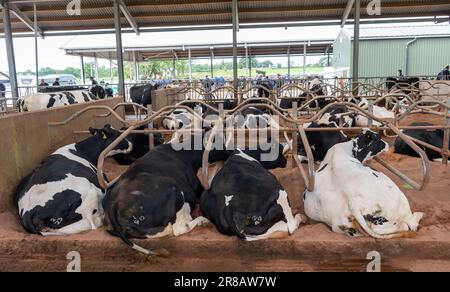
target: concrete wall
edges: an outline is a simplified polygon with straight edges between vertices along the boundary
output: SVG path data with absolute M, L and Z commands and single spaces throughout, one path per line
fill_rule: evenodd
M 75 136 L 72 131 L 86 130 L 90 127 L 102 127 L 106 124 L 109 123 L 116 127 L 122 126 L 114 117 L 104 118 L 96 118 L 95 116 L 105 112 L 101 110 L 90 111 L 85 113 L 69 124 L 64 126 L 52 128 L 49 136 L 48 122 L 59 122 L 65 120 L 73 114 L 86 107 L 94 105 L 104 105 L 112 107 L 123 100 L 122 98 L 110 99 L 48 110 L 44 110 L 33 112 L 8 115 L 0 118 L 0 213 L 13 207 L 13 194 L 16 187 L 23 177 L 27 175 L 44 159 L 58 148 L 64 145 L 71 144 L 84 138 L 87 136 Z M 124 116 L 123 110 L 119 110 L 119 115 Z

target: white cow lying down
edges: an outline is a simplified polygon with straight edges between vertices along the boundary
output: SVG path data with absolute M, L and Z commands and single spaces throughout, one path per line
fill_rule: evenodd
M 17 103 L 17 107 L 20 112 L 34 111 L 44 109 L 46 109 L 81 103 L 88 102 L 93 100 L 97 100 L 97 97 L 88 91 L 86 90 L 78 90 L 76 91 L 55 92 L 49 93 L 36 93 L 25 96 L 18 99 Z
M 374 105 L 373 108 L 373 115 L 381 119 L 394 119 L 395 117 L 395 113 L 386 109 L 386 108 Z M 355 118 L 355 125 L 359 127 L 368 127 L 369 125 L 369 120 L 366 116 L 362 115 L 357 115 Z M 367 99 L 363 98 L 361 102 L 357 105 L 366 111 L 370 111 L 368 109 L 369 105 L 369 101 Z M 373 121 L 373 126 L 380 127 L 383 125 L 379 122 Z
M 316 221 L 323 222 L 331 226 L 333 231 L 351 236 L 358 236 L 366 233 L 373 237 L 385 239 L 408 236 L 411 231 L 417 231 L 423 213 L 412 213 L 407 198 L 391 179 L 363 164 L 368 160 L 388 150 L 388 145 L 381 139 L 380 135 L 365 129 L 359 137 L 349 142 L 338 144 L 329 150 L 316 175 L 315 192 L 305 192 L 304 198 L 305 210 L 307 216 Z

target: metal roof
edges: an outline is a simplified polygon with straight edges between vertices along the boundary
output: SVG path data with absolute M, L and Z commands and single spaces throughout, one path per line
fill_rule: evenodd
M 392 39 L 422 37 L 450 37 L 450 25 L 423 25 L 421 26 L 401 26 L 379 27 L 364 27 L 360 28 L 360 39 Z M 349 31 L 350 34 L 353 38 L 353 32 Z
M 233 56 L 233 47 L 232 43 L 218 43 L 216 44 L 201 44 L 184 46 L 179 45 L 144 47 L 123 47 L 123 55 L 125 61 L 133 61 L 136 53 L 136 60 L 141 61 L 155 59 L 170 59 L 177 58 L 184 59 L 188 58 L 190 49 L 192 58 L 210 58 L 211 56 L 224 58 Z M 246 56 L 246 47 L 251 55 L 256 57 L 261 56 L 270 56 L 287 55 L 289 50 L 291 55 L 300 55 L 304 53 L 304 46 L 306 43 L 307 55 L 316 55 L 330 53 L 334 52 L 332 46 L 333 41 L 329 40 L 325 41 L 306 41 L 267 42 L 238 43 L 238 56 L 242 57 Z M 115 47 L 93 48 L 66 48 L 65 49 L 66 54 L 75 56 L 94 57 L 117 60 Z
M 124 29 L 135 26 L 135 30 L 142 28 L 170 27 L 196 25 L 217 25 L 230 24 L 232 20 L 232 0 L 123 0 L 123 12 L 129 16 L 122 15 L 122 24 Z M 69 0 L 10 0 L 10 5 L 14 6 L 12 17 L 12 27 L 14 32 L 30 32 L 30 27 L 26 25 L 27 19 L 29 24 L 33 22 L 33 2 L 36 3 L 39 29 L 44 32 L 86 30 L 113 29 L 114 21 L 112 5 L 113 0 L 81 0 L 81 6 L 80 15 L 69 15 L 66 8 Z M 348 0 L 238 0 L 239 24 L 260 23 L 283 23 L 303 21 L 313 21 L 342 20 Z M 381 15 L 369 16 L 366 7 L 372 0 L 362 0 L 361 19 L 372 19 L 429 16 L 450 16 L 450 0 L 402 0 L 382 1 Z M 0 25 L 0 33 L 4 26 Z

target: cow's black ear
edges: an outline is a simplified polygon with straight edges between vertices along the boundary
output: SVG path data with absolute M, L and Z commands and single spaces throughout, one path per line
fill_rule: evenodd
M 99 136 L 100 134 L 101 139 L 106 140 L 110 138 L 110 133 L 107 131 L 103 129 L 99 131 Z
M 94 135 L 93 136 L 97 134 L 98 130 L 94 128 L 90 127 L 89 130 L 89 132 L 92 134 L 90 135 Z

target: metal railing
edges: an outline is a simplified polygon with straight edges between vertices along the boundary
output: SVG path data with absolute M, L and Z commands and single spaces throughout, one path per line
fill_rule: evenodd
M 52 127 L 65 125 L 75 119 L 80 115 L 91 110 L 105 109 L 107 113 L 97 117 L 106 117 L 112 115 L 129 128 L 123 131 L 119 138 L 102 152 L 98 161 L 98 178 L 101 186 L 107 188 L 114 184 L 118 178 L 110 183 L 106 182 L 103 171 L 104 161 L 112 152 L 114 148 L 130 134 L 135 133 L 143 133 L 149 135 L 150 145 L 154 145 L 151 140 L 153 134 L 163 131 L 153 128 L 153 124 L 159 119 L 166 118 L 175 110 L 183 109 L 192 114 L 194 119 L 203 120 L 189 105 L 194 103 L 202 105 L 216 113 L 218 117 L 207 144 L 203 160 L 203 181 L 205 188 L 209 188 L 207 177 L 208 173 L 208 154 L 214 135 L 223 129 L 225 135 L 228 130 L 223 128 L 224 123 L 250 107 L 256 107 L 269 110 L 280 117 L 286 124 L 283 128 L 271 129 L 283 132 L 287 141 L 290 134 L 295 142 L 290 145 L 292 151 L 295 164 L 298 168 L 308 190 L 313 191 L 315 179 L 314 157 L 306 133 L 312 131 L 334 131 L 353 132 L 368 128 L 377 131 L 385 131 L 390 130 L 414 150 L 421 159 L 422 177 L 419 182 L 414 181 L 392 165 L 378 157 L 374 159 L 381 165 L 417 190 L 423 190 L 429 180 L 429 161 L 424 149 L 427 148 L 439 152 L 443 157 L 443 163 L 447 163 L 450 154 L 448 140 L 444 145 L 442 149 L 414 139 L 404 134 L 401 130 L 410 129 L 422 130 L 437 129 L 444 129 L 447 140 L 450 135 L 450 94 L 447 104 L 439 101 L 419 101 L 412 103 L 406 111 L 392 119 L 382 119 L 376 116 L 369 110 L 360 107 L 355 104 L 341 100 L 328 105 L 324 108 L 314 112 L 312 116 L 306 117 L 300 115 L 300 111 L 316 100 L 322 97 L 315 97 L 305 104 L 300 106 L 295 101 L 291 109 L 282 109 L 272 99 L 260 98 L 243 100 L 237 107 L 231 110 L 224 110 L 222 103 L 218 109 L 213 107 L 203 100 L 187 100 L 175 105 L 165 107 L 156 112 L 149 110 L 146 119 L 130 122 L 124 120 L 114 112 L 117 108 L 126 104 L 117 105 L 114 109 L 94 106 L 86 108 L 60 123 L 49 123 L 49 133 Z M 326 112 L 334 106 L 346 106 L 349 110 L 349 114 L 354 113 L 364 116 L 369 119 L 369 127 L 344 127 L 340 125 L 335 128 L 305 128 L 303 125 L 316 121 Z M 400 121 L 409 115 L 418 112 L 441 116 L 447 123 L 441 126 L 398 126 Z M 307 171 L 303 166 L 297 155 L 297 138 L 298 134 L 304 146 L 308 160 Z M 439 112 L 429 108 L 430 104 L 443 108 L 445 112 Z M 172 134 L 181 132 L 176 130 L 166 130 L 162 132 Z M 150 127 L 145 130 L 136 130 L 140 127 L 146 125 Z M 373 121 L 379 122 L 382 126 L 373 126 Z M 379 100 L 387 99 L 393 96 L 382 96 Z M 247 134 L 250 130 L 245 130 L 237 129 Z M 86 131 L 77 131 L 76 134 L 86 133 Z M 332 95 L 327 98 L 334 98 Z

